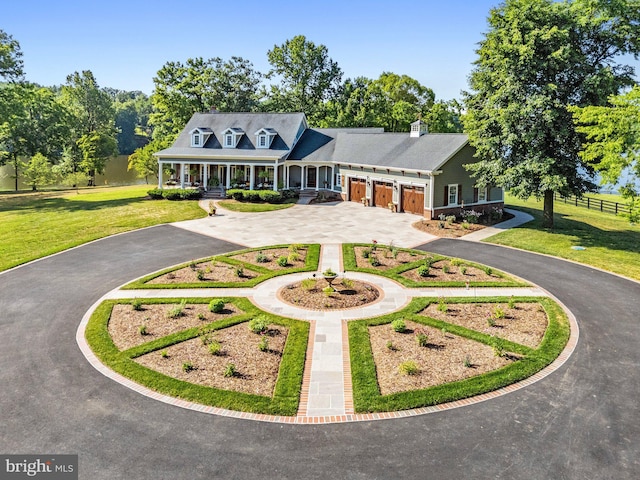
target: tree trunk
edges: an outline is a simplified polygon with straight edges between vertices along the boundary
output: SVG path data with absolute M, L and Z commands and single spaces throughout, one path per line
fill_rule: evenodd
M 19 170 L 18 157 L 16 153 L 13 153 L 13 162 L 15 177 L 14 175 L 15 185 L 15 192 L 18 192 L 19 182 Z
M 553 229 L 554 225 L 554 193 L 551 189 L 544 192 L 543 220 L 542 223 L 543 228 Z

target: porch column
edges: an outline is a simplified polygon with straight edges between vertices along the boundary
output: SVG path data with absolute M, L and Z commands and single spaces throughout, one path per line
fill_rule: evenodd
M 184 163 L 180 163 L 180 188 L 183 189 L 185 188 L 185 168 L 186 164 Z
M 302 165 L 304 166 L 301 166 L 301 190 L 307 189 L 306 188 L 307 179 L 306 172 L 306 166 Z
M 333 164 L 331 167 L 331 171 L 330 186 L 331 190 L 333 191 L 335 187 L 335 170 Z
M 163 171 L 163 162 L 158 161 L 158 189 L 160 189 L 162 188 L 162 184 L 163 176 L 162 177 Z
M 284 174 L 285 176 L 285 188 L 288 189 L 290 188 L 289 183 L 289 166 L 285 166 Z
M 202 166 L 203 172 L 202 178 L 203 188 L 206 192 L 208 189 L 208 166 L 207 164 L 203 164 Z
M 231 172 L 230 165 L 229 163 L 226 167 L 226 189 L 230 189 L 231 187 L 231 177 L 230 170 Z
M 279 167 L 277 163 L 277 161 L 274 166 L 274 174 L 273 189 L 274 191 L 278 191 L 278 179 Z
M 316 166 L 316 185 L 315 190 L 318 191 L 319 189 L 319 171 L 320 171 L 318 166 Z
M 249 184 L 249 188 L 250 190 L 254 190 L 255 188 L 255 167 L 252 163 L 250 166 Z

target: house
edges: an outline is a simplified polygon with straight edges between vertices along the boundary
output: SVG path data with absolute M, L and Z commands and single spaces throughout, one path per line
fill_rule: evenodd
M 434 218 L 441 214 L 459 213 L 461 208 L 484 210 L 503 206 L 503 190 L 498 187 L 479 189 L 463 165 L 476 162 L 473 149 L 464 134 L 428 134 L 425 124 L 419 120 L 413 123 L 409 133 L 386 133 L 380 128 L 341 128 L 331 129 L 309 128 L 304 113 L 195 113 L 171 147 L 156 153 L 159 164 L 159 189 L 167 182 L 183 187 L 196 185 L 206 189 L 221 186 L 225 188 L 327 190 L 339 193 L 346 200 Z

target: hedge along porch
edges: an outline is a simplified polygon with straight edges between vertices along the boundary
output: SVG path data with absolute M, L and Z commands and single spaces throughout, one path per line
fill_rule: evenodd
M 171 148 L 156 153 L 160 170 L 159 187 L 177 185 L 181 187 L 196 186 L 206 190 L 214 187 L 277 190 L 281 189 L 330 190 L 340 194 L 344 200 L 361 202 L 365 205 L 387 208 L 395 212 L 409 213 L 434 218 L 441 214 L 459 214 L 462 208 L 484 211 L 504 205 L 502 188 L 478 189 L 463 165 L 477 161 L 465 134 L 428 134 L 425 123 L 419 120 L 413 123 L 409 133 L 386 133 L 380 128 L 354 128 L 320 129 L 309 128 L 303 113 L 210 113 L 194 114 Z

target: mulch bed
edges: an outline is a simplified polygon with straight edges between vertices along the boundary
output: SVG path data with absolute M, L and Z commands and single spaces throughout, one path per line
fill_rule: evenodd
M 292 252 L 289 248 L 277 248 L 275 249 L 267 249 L 259 251 L 254 251 L 232 256 L 230 258 L 242 261 L 246 263 L 259 266 L 273 270 L 280 270 L 303 267 L 305 266 L 306 256 L 306 248 L 301 248 L 296 251 L 298 260 L 292 260 L 290 256 Z M 282 266 L 278 265 L 277 260 L 281 257 L 287 257 L 289 260 L 286 266 Z M 256 259 L 259 253 L 266 257 L 267 262 L 258 262 Z
M 188 266 L 159 276 L 146 283 L 153 284 L 173 284 L 188 283 L 211 282 L 244 282 L 256 277 L 259 274 L 248 269 L 243 269 L 242 277 L 237 275 L 237 267 L 226 263 L 215 261 L 197 262 L 193 266 Z M 202 281 L 197 277 L 200 270 L 202 276 Z
M 139 364 L 168 376 L 196 384 L 227 390 L 272 397 L 277 380 L 280 363 L 288 332 L 287 328 L 276 325 L 269 325 L 269 331 L 265 334 L 268 341 L 269 351 L 260 351 L 258 346 L 263 336 L 250 331 L 245 323 L 209 333 L 203 342 L 203 337 L 195 338 L 172 346 L 165 349 L 167 356 L 163 357 L 159 350 L 134 359 Z M 213 340 L 221 345 L 221 353 L 217 355 L 210 354 L 209 345 Z M 237 374 L 225 378 L 224 373 L 228 364 L 234 364 Z M 182 367 L 187 362 L 191 363 L 194 369 L 186 372 Z
M 465 379 L 498 369 L 514 361 L 516 356 L 496 356 L 491 347 L 430 327 L 406 321 L 407 330 L 403 333 L 395 332 L 390 324 L 369 327 L 370 340 L 381 394 L 385 395 L 412 390 L 421 389 Z M 414 375 L 400 373 L 400 365 L 406 361 L 413 361 L 418 367 L 418 373 Z M 427 334 L 429 339 L 426 347 L 420 346 L 415 338 L 418 331 Z M 469 362 L 470 366 L 465 366 L 465 359 Z M 392 349 L 387 346 L 390 341 Z
M 376 301 L 380 296 L 380 291 L 374 286 L 368 283 L 354 280 L 346 280 L 347 286 L 344 279 L 337 279 L 333 281 L 334 292 L 329 294 L 324 292 L 323 288 L 329 286 L 329 282 L 323 278 L 307 280 L 310 285 L 304 285 L 304 281 L 294 283 L 281 288 L 278 292 L 278 297 L 285 302 L 298 307 L 315 310 L 342 309 L 359 307 Z
M 431 256 L 427 254 L 421 254 L 411 253 L 401 250 L 397 250 L 396 258 L 393 258 L 393 247 L 382 246 L 378 245 L 374 251 L 371 246 L 366 247 L 360 246 L 355 246 L 354 251 L 358 268 L 373 268 L 383 270 L 387 270 L 396 266 L 417 261 Z M 374 256 L 381 265 L 373 267 L 370 261 L 370 256 Z M 363 252 L 369 251 L 369 258 L 363 258 Z
M 423 232 L 439 237 L 450 238 L 458 238 L 468 234 L 505 221 L 514 217 L 512 214 L 505 212 L 500 220 L 490 221 L 480 224 L 466 224 L 466 229 L 463 225 L 463 222 L 455 222 L 449 223 L 441 221 L 437 219 L 433 220 L 428 220 L 424 219 L 412 224 L 412 227 Z
M 430 267 L 428 276 L 424 277 L 419 275 L 418 268 L 413 269 L 402 273 L 401 276 L 408 278 L 417 282 L 427 282 L 431 281 L 438 282 L 495 282 L 507 281 L 509 280 L 494 274 L 489 275 L 483 270 L 465 264 L 457 265 L 452 265 L 450 260 L 442 260 L 436 262 Z M 463 275 L 461 268 L 463 267 L 466 269 Z M 448 270 L 445 274 L 445 268 Z
M 123 350 L 187 329 L 208 324 L 212 322 L 242 313 L 235 305 L 228 303 L 222 313 L 213 313 L 209 311 L 208 304 L 187 304 L 182 315 L 176 318 L 169 318 L 167 314 L 176 305 L 166 304 L 159 304 L 143 305 L 143 310 L 137 311 L 127 304 L 118 304 L 114 305 L 108 325 L 108 331 L 116 347 Z M 141 335 L 139 330 L 143 324 L 147 327 L 147 335 Z M 198 314 L 204 316 L 202 320 L 198 318 Z
M 438 312 L 438 304 L 432 304 L 419 313 L 430 317 L 490 335 L 494 335 L 519 344 L 534 348 L 539 346 L 548 325 L 548 319 L 543 307 L 537 302 L 530 303 L 515 303 L 513 310 L 505 303 L 472 303 L 446 304 L 447 312 Z M 496 307 L 504 312 L 505 317 L 501 319 L 495 317 Z M 494 326 L 490 326 L 487 319 L 493 317 Z

